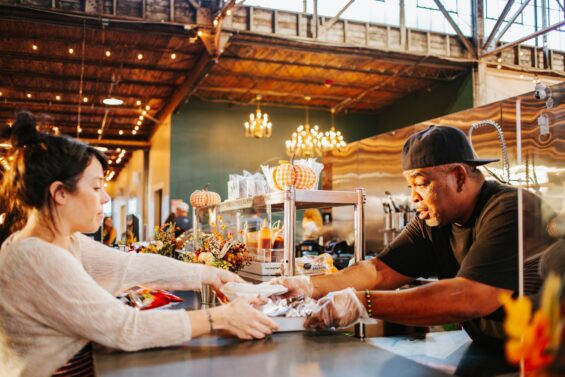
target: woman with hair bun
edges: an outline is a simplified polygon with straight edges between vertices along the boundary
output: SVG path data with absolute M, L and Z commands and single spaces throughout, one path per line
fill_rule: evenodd
M 110 347 L 131 350 L 174 345 L 218 329 L 223 329 L 243 339 L 261 338 L 277 328 L 277 324 L 252 307 L 257 299 L 238 299 L 226 305 L 206 310 L 169 310 L 139 311 L 125 305 L 113 297 L 129 288 L 138 285 L 156 289 L 197 290 L 205 283 L 218 290 L 225 282 L 242 280 L 235 274 L 203 265 L 189 264 L 157 255 L 123 253 L 96 242 L 81 234 L 96 231 L 102 219 L 102 205 L 110 199 L 104 189 L 104 170 L 107 166 L 106 157 L 95 148 L 74 139 L 37 132 L 34 118 L 28 112 L 19 112 L 13 125 L 0 130 L 2 139 L 10 141 L 15 151 L 10 170 L 5 170 L 0 191 L 0 212 L 4 214 L 4 220 L 0 227 L 0 357 L 2 376 L 37 376 L 64 375 L 82 369 L 82 375 L 92 375 L 92 358 L 88 347 L 91 341 Z

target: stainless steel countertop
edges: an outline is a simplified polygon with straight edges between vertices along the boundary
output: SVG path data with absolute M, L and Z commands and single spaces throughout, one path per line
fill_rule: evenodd
M 232 376 L 236 377 L 259 376 L 263 377 L 278 376 L 282 377 L 295 376 L 321 377 L 340 376 L 354 377 L 361 376 L 425 377 L 448 376 L 442 372 L 425 366 L 403 357 L 372 346 L 356 338 L 336 333 L 278 333 L 263 340 L 249 341 L 241 341 L 237 339 L 212 336 L 195 339 L 179 347 L 156 349 L 134 352 L 95 352 L 95 365 L 98 377 L 191 376 Z

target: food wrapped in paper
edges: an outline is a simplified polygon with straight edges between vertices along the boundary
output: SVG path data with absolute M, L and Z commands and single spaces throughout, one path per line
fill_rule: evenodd
M 324 274 L 329 274 L 337 272 L 337 269 L 334 265 L 333 261 L 333 257 L 328 253 L 324 253 L 317 256 L 305 256 L 295 259 L 296 270 L 297 274 L 309 275 Z
M 223 285 L 220 289 L 223 294 L 231 301 L 238 297 L 253 296 L 257 296 L 268 297 L 274 295 L 280 295 L 285 293 L 289 290 L 282 285 L 270 284 L 266 282 L 264 283 L 253 285 L 255 284 L 245 283 L 230 282 Z
M 304 322 L 307 316 L 309 315 L 317 309 L 317 304 L 315 299 L 301 296 L 285 299 L 281 299 L 277 297 L 268 300 L 266 304 L 261 307 L 261 311 L 272 318 L 279 326 L 279 332 L 298 331 L 304 331 Z

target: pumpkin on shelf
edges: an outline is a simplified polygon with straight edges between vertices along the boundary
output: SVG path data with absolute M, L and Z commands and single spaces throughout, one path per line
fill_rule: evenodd
M 316 175 L 313 169 L 309 167 L 301 165 L 295 165 L 284 161 L 273 170 L 273 182 L 275 190 L 285 190 L 286 186 L 293 186 L 297 189 L 304 190 L 313 190 L 316 183 Z
M 215 192 L 208 191 L 208 185 L 201 190 L 197 190 L 192 193 L 189 200 L 191 204 L 194 208 L 198 208 L 216 205 L 221 203 L 221 198 L 219 194 Z

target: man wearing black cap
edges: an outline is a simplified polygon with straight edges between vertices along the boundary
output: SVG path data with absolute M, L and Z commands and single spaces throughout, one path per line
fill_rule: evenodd
M 432 126 L 413 135 L 404 144 L 402 155 L 403 173 L 411 190 L 411 200 L 415 204 L 418 215 L 375 259 L 361 262 L 336 274 L 311 278 L 305 277 L 282 278 L 275 281 L 289 287 L 289 295 L 302 294 L 321 299 L 322 308 L 307 319 L 306 326 L 313 327 L 347 326 L 366 315 L 398 323 L 424 326 L 460 322 L 473 340 L 480 344 L 501 345 L 504 335 L 502 327 L 503 313 L 499 299 L 501 292 L 514 293 L 518 291 L 518 205 L 516 189 L 493 181 L 487 181 L 476 167 L 496 160 L 475 158 L 472 149 L 463 132 L 456 128 Z M 526 293 L 536 293 L 541 283 L 536 271 L 539 257 L 552 241 L 544 225 L 556 214 L 535 196 L 524 191 L 524 245 L 526 280 Z M 394 290 L 418 278 L 437 275 L 438 281 L 410 289 Z

